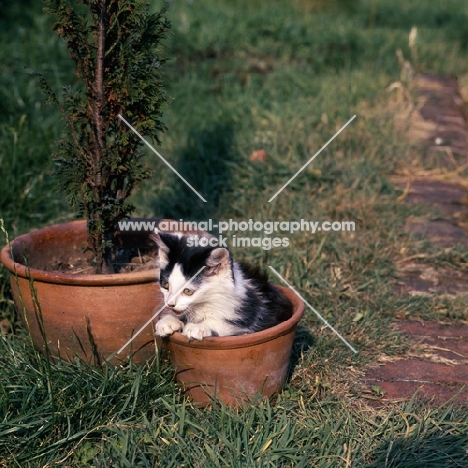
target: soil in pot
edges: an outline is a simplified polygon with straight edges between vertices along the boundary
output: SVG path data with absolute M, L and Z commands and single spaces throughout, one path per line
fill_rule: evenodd
M 165 338 L 163 343 L 166 348 L 175 371 L 176 379 L 182 388 L 182 392 L 198 405 L 206 405 L 217 399 L 230 406 L 237 406 L 249 402 L 255 402 L 259 397 L 269 398 L 281 391 L 287 376 L 295 333 L 297 325 L 304 312 L 304 304 L 300 298 L 288 288 L 277 286 L 291 301 L 294 307 L 293 316 L 288 320 L 274 327 L 248 335 L 221 337 L 208 337 L 201 341 L 189 340 L 180 333 L 175 333 Z
M 115 239 L 117 244 L 112 264 L 116 274 L 150 270 L 157 268 L 158 257 L 157 246 L 149 240 L 149 233 L 152 231 L 128 231 L 126 232 L 119 232 Z M 94 274 L 94 266 L 92 261 L 93 255 L 91 251 L 85 251 L 85 243 L 80 244 L 74 241 L 73 243 L 57 249 L 53 251 L 51 256 L 41 255 L 34 255 L 34 261 L 29 260 L 28 263 L 31 268 L 47 271 L 54 271 L 76 275 Z M 133 221 L 137 222 L 140 220 L 136 219 Z M 155 219 L 154 223 L 160 221 Z

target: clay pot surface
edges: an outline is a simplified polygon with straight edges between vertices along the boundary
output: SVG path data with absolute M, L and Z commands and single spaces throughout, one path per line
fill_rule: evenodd
M 86 222 L 82 220 L 42 228 L 20 236 L 15 239 L 1 250 L 1 261 L 10 272 L 10 280 L 15 304 L 20 316 L 29 328 L 34 344 L 39 351 L 45 352 L 46 343 L 52 355 L 58 355 L 70 361 L 77 355 L 89 362 L 97 364 L 121 348 L 151 317 L 164 304 L 157 280 L 157 269 L 119 274 L 73 274 L 41 270 L 34 266 L 46 264 L 51 257 L 70 254 L 74 249 L 82 247 L 86 241 Z M 135 363 L 140 364 L 155 356 L 155 341 L 151 323 L 122 353 L 110 362 L 116 363 L 128 359 L 131 354 Z
M 200 341 L 189 339 L 177 332 L 165 338 L 163 343 L 167 350 L 175 371 L 176 380 L 180 383 L 184 394 L 197 404 L 206 405 L 216 399 L 230 406 L 238 406 L 246 402 L 255 402 L 258 397 L 270 398 L 281 391 L 286 380 L 297 324 L 304 313 L 304 302 L 289 288 L 275 286 L 293 302 L 293 314 L 290 319 L 266 330 L 246 335 L 221 337 L 208 337 Z

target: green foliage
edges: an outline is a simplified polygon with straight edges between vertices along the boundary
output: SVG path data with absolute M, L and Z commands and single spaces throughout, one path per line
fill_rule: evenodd
M 113 237 L 117 222 L 131 213 L 134 207 L 127 199 L 141 181 L 151 177 L 153 171 L 142 161 L 141 140 L 118 118 L 121 114 L 141 133 L 159 142 L 159 136 L 165 129 L 162 119 L 162 108 L 167 99 L 163 85 L 162 66 L 166 60 L 162 53 L 161 43 L 170 27 L 166 14 L 168 3 L 156 14 L 150 14 L 146 2 L 139 0 L 83 0 L 79 6 L 69 0 L 45 0 L 45 11 L 55 18 L 54 30 L 65 41 L 76 67 L 76 73 L 81 82 L 77 85 L 64 87 L 60 100 L 43 77 L 39 76 L 41 88 L 49 100 L 58 104 L 67 125 L 67 133 L 59 142 L 55 157 L 59 187 L 65 192 L 67 199 L 88 221 L 88 246 L 94 253 L 97 273 L 111 271 Z
M 433 467 L 466 466 L 468 459 L 466 448 L 468 441 L 468 414 L 464 409 L 447 404 L 435 409 L 412 401 L 377 411 L 326 395 L 309 395 L 305 382 L 302 390 L 290 388 L 273 403 L 267 401 L 237 409 L 228 408 L 218 402 L 209 408 L 198 408 L 179 397 L 174 391 L 171 368 L 166 361 L 160 365 L 155 361 L 139 367 L 133 365 L 92 367 L 81 361 L 51 363 L 25 344 L 24 335 L 11 338 L 0 337 L 0 351 L 3 356 L 0 377 L 0 467 L 36 468 L 46 466 L 89 467 L 223 467 L 230 468 L 259 467 L 315 467 L 324 468 L 347 467 Z
M 20 339 L 9 340 L 0 335 L 0 351 L 16 359 L 2 359 L 0 382 L 0 467 L 14 460 L 22 466 L 39 466 L 37 460 L 47 460 L 58 456 L 67 460 L 68 449 L 80 446 L 76 454 L 77 466 L 82 466 L 93 457 L 93 448 L 87 449 L 86 439 L 95 440 L 107 434 L 111 434 L 121 425 L 114 426 L 102 422 L 117 419 L 123 422 L 133 420 L 148 412 L 148 405 L 152 406 L 156 400 L 170 390 L 170 367 L 160 369 L 157 359 L 141 368 L 131 364 L 116 367 L 105 364 L 99 369 L 77 359 L 72 363 L 61 361 L 53 363 L 30 347 L 26 352 Z M 17 441 L 23 448 L 23 455 L 9 456 L 14 452 Z M 43 443 L 54 439 L 53 443 Z

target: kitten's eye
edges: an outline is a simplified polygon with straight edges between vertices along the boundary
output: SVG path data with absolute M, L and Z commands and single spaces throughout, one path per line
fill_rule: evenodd
M 189 296 L 193 295 L 194 291 L 188 288 L 185 288 L 183 292 L 185 292 L 183 293 Z
M 160 286 L 164 289 L 168 289 L 169 285 L 168 281 L 165 280 L 161 280 L 160 282 Z

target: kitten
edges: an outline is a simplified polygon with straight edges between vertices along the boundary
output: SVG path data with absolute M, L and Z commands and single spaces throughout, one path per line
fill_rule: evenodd
M 269 328 L 292 317 L 292 305 L 289 299 L 268 283 L 267 276 L 258 269 L 234 261 L 226 248 L 192 246 L 186 245 L 190 236 L 182 233 L 166 233 L 157 229 L 150 237 L 159 246 L 160 278 L 160 285 L 168 311 L 156 322 L 155 333 L 160 336 L 166 336 L 178 331 L 190 339 L 200 340 L 209 336 L 223 336 L 247 334 Z M 202 267 L 206 267 L 197 276 L 187 283 Z

